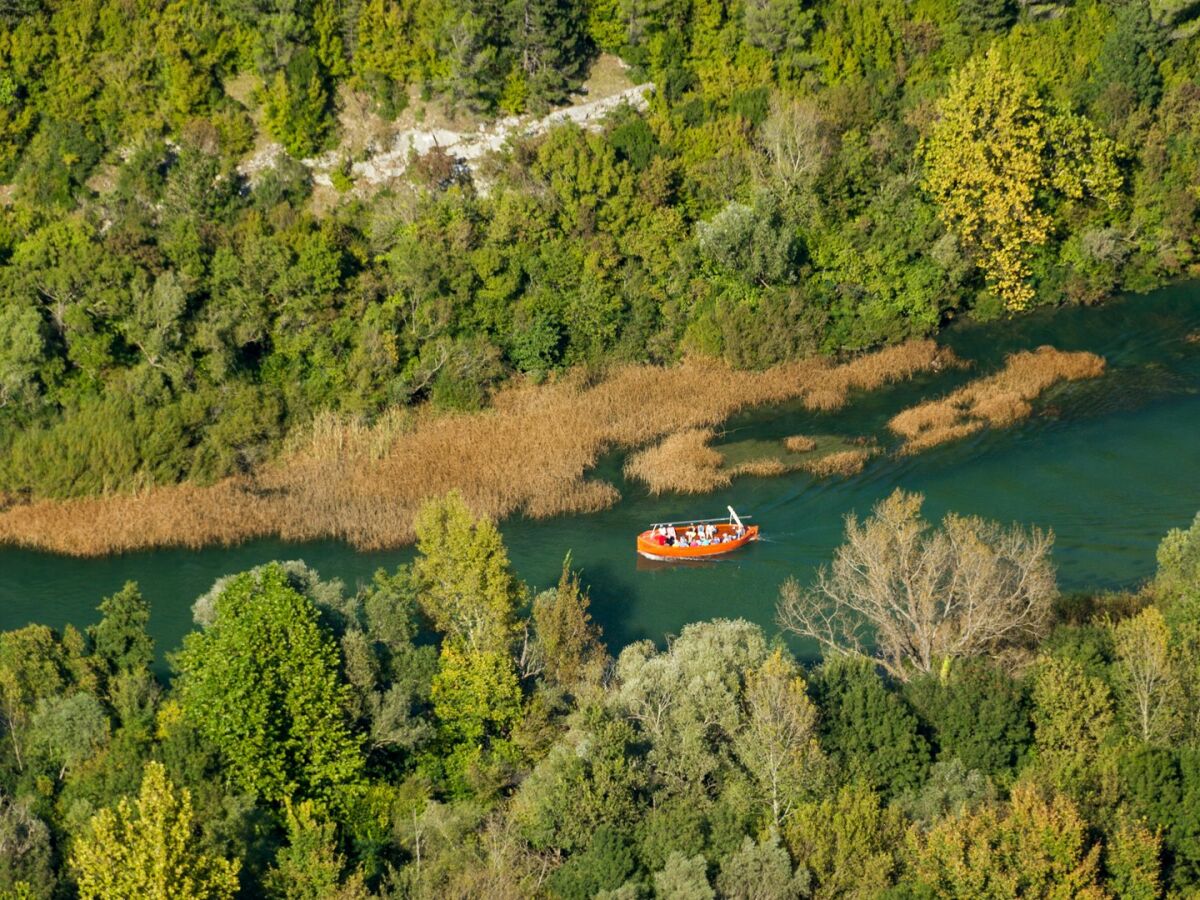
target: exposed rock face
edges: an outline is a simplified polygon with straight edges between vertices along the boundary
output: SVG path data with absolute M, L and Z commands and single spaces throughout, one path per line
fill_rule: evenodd
M 488 127 L 476 131 L 462 132 L 445 129 L 409 129 L 395 134 L 386 147 L 374 147 L 367 159 L 353 163 L 349 175 L 358 186 L 377 185 L 404 174 L 412 154 L 422 156 L 436 147 L 468 167 L 487 154 L 500 150 L 510 138 L 540 134 L 561 123 L 573 122 L 584 128 L 597 128 L 605 116 L 624 103 L 643 111 L 648 105 L 648 95 L 654 91 L 653 83 L 645 83 L 597 100 L 572 105 L 555 111 L 541 118 L 509 117 L 496 120 Z M 337 168 L 343 157 L 336 150 L 301 162 L 311 170 L 316 185 L 332 186 L 331 172 Z M 280 144 L 271 144 L 246 161 L 238 170 L 250 177 L 272 166 L 285 151 Z

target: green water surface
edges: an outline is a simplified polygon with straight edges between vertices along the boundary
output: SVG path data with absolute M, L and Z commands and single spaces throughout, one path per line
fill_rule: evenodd
M 970 371 L 947 371 L 873 393 L 834 413 L 812 413 L 795 404 L 747 412 L 728 422 L 722 442 L 766 447 L 790 434 L 875 436 L 887 452 L 895 448 L 883 425 L 898 409 L 1000 367 L 1005 353 L 1049 344 L 1065 350 L 1090 350 L 1106 357 L 1109 371 L 1098 380 L 1055 387 L 1037 403 L 1035 416 L 1011 429 L 988 431 L 910 458 L 884 452 L 852 478 L 817 481 L 805 474 L 737 479 L 729 488 L 706 496 L 649 496 L 642 486 L 623 481 L 620 457 L 605 458 L 595 475 L 617 483 L 624 499 L 602 513 L 543 521 L 511 520 L 501 524 L 518 575 L 537 587 L 553 584 L 568 550 L 590 586 L 594 615 L 614 648 L 643 637 L 660 641 L 689 621 L 741 615 L 774 630 L 772 622 L 778 586 L 789 574 L 807 580 L 840 542 L 843 516 L 852 511 L 866 515 L 872 504 L 898 486 L 926 494 L 928 514 L 939 517 L 948 510 L 1053 528 L 1060 586 L 1065 590 L 1132 586 L 1153 574 L 1155 548 L 1167 529 L 1187 525 L 1200 508 L 1200 340 L 1200 293 L 1200 284 L 1190 283 L 1112 302 L 1100 308 L 1043 311 L 1012 321 L 954 326 L 941 339 L 974 365 Z M 336 542 L 297 544 L 258 540 L 241 546 L 194 551 L 166 549 L 88 560 L 0 547 L 0 630 L 38 623 L 83 626 L 95 620 L 97 603 L 127 580 L 137 580 L 153 605 L 152 630 L 161 651 L 176 647 L 191 625 L 190 603 L 219 577 L 273 559 L 303 559 L 327 577 L 339 577 L 352 586 L 411 558 L 411 550 L 360 554 Z M 755 517 L 765 539 L 722 561 L 687 568 L 638 561 L 633 536 L 650 521 L 719 515 L 728 503 Z

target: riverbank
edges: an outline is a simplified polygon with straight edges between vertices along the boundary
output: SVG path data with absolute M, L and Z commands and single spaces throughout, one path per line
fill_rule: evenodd
M 179 485 L 126 494 L 16 505 L 0 513 L 0 543 L 78 556 L 96 556 L 157 547 L 227 545 L 272 535 L 287 541 L 342 540 L 363 551 L 399 546 L 411 542 L 413 517 L 424 498 L 458 489 L 474 512 L 499 520 L 519 513 L 535 518 L 601 510 L 615 504 L 620 494 L 611 483 L 585 477 L 606 451 L 638 448 L 676 432 L 719 425 L 740 409 L 797 399 L 811 410 L 841 409 L 855 390 L 868 390 L 952 365 L 954 356 L 932 340 L 920 340 L 873 352 L 840 364 L 817 358 L 757 372 L 739 371 L 712 362 L 692 362 L 678 367 L 626 366 L 593 381 L 576 371 L 552 384 L 514 386 L 500 393 L 487 411 L 469 414 L 398 413 L 382 417 L 372 428 L 323 416 L 277 460 L 248 476 L 227 479 L 211 486 Z

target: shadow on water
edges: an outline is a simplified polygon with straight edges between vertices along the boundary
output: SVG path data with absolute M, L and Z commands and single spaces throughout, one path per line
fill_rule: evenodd
M 1200 330 L 1200 285 L 1193 282 L 1090 309 L 1044 310 L 1009 322 L 955 325 L 941 338 L 973 367 L 931 374 L 863 396 L 838 413 L 815 413 L 793 403 L 741 413 L 728 421 L 721 442 L 771 442 L 797 433 L 877 438 L 884 452 L 853 478 L 816 481 L 801 472 L 773 478 L 739 477 L 730 487 L 706 496 L 650 496 L 643 486 L 623 481 L 621 454 L 607 454 L 591 475 L 617 484 L 623 499 L 613 508 L 596 514 L 538 521 L 517 518 L 501 524 L 515 569 L 536 589 L 555 585 L 567 551 L 590 587 L 593 613 L 614 649 L 639 638 L 661 641 L 688 622 L 715 617 L 746 617 L 772 631 L 778 586 L 790 575 L 806 581 L 840 543 L 845 514 L 863 514 L 896 487 L 924 492 L 930 518 L 954 511 L 1053 529 L 1060 585 L 1066 590 L 1131 586 L 1153 574 L 1155 548 L 1168 528 L 1185 526 L 1200 508 L 1200 347 L 1184 338 Z M 327 577 L 340 577 L 351 587 L 412 558 L 411 549 L 360 555 L 333 541 L 298 545 L 260 540 L 236 547 L 192 551 L 169 549 L 81 561 L 15 549 L 0 549 L 0 629 L 36 622 L 90 624 L 100 598 L 136 579 L 153 605 L 152 629 L 161 651 L 174 648 L 191 626 L 190 605 L 217 577 L 274 559 L 303 559 Z M 897 456 L 885 422 L 901 408 L 998 368 L 1007 352 L 1043 345 L 1102 354 L 1109 371 L 1098 380 L 1055 387 L 1035 405 L 1035 415 L 1011 429 L 984 432 L 917 456 Z M 634 535 L 651 521 L 719 516 L 728 504 L 755 517 L 764 539 L 706 567 L 643 566 L 634 550 Z

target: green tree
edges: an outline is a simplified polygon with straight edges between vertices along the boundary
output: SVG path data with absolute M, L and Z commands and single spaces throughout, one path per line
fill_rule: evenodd
M 786 850 L 781 844 L 778 831 L 774 830 L 759 842 L 749 836 L 745 837 L 740 848 L 734 853 L 722 860 L 716 883 L 721 896 L 734 900 L 795 900 L 808 895 L 808 873 L 803 868 L 793 873 L 791 861 Z
M 826 763 L 817 741 L 817 709 L 807 695 L 805 682 L 794 662 L 778 649 L 757 668 L 747 673 L 744 697 L 746 712 L 744 729 L 734 738 L 734 749 L 739 760 L 753 776 L 763 802 L 769 808 L 776 826 L 782 824 L 794 804 L 820 787 L 826 776 Z
M 970 661 L 954 666 L 940 676 L 928 675 L 908 683 L 906 692 L 921 718 L 928 725 L 940 761 L 956 757 L 969 769 L 975 769 L 990 776 L 1006 777 L 1014 773 L 1032 746 L 1032 731 L 1028 699 L 1023 689 L 999 667 L 980 661 Z
M 323 818 L 319 810 L 312 801 L 304 800 L 286 806 L 288 844 L 277 853 L 275 865 L 267 874 L 265 881 L 270 895 L 285 900 L 366 900 L 370 896 L 364 885 L 361 873 L 355 872 L 346 877 L 347 861 L 337 849 L 337 825 Z
M 0 798 L 0 859 L 0 895 L 31 900 L 50 900 L 54 895 L 58 880 L 54 863 L 50 829 L 30 808 L 30 803 L 6 796 Z
M 785 828 L 784 837 L 794 859 L 801 861 L 811 874 L 813 884 L 810 896 L 818 900 L 878 897 L 891 884 L 896 865 L 896 856 L 903 834 L 900 815 L 881 804 L 879 796 L 861 783 L 841 788 L 836 795 L 797 806 Z
M 1036 760 L 1036 769 L 1049 786 L 1079 801 L 1095 800 L 1099 791 L 1100 768 L 1104 761 L 1100 751 L 1111 738 L 1114 717 L 1111 691 L 1101 679 L 1087 675 L 1080 664 L 1071 660 L 1048 658 L 1039 661 L 1033 689 Z
M 1155 592 L 1169 612 L 1174 603 L 1187 598 L 1200 596 L 1200 514 L 1197 515 L 1189 528 L 1171 529 L 1160 543 L 1157 552 L 1157 571 L 1153 586 Z
M 535 767 L 519 788 L 513 799 L 512 818 L 523 838 L 537 850 L 555 848 L 572 852 L 584 849 L 600 826 L 620 827 L 643 818 L 641 801 L 647 773 L 637 757 L 638 735 L 628 722 L 600 708 L 593 707 L 581 712 L 583 720 L 570 730 Z
M 740 732 L 746 719 L 743 703 L 746 675 L 761 666 L 768 654 L 761 628 L 743 620 L 716 620 L 686 626 L 665 652 L 659 652 L 649 640 L 630 645 L 621 652 L 616 665 L 617 686 L 610 700 L 641 732 L 650 745 L 648 759 L 667 792 L 684 794 L 702 788 L 725 768 L 732 737 Z
M 938 206 L 942 221 L 979 255 L 979 265 L 993 290 L 1012 311 L 1027 308 L 1035 294 L 1030 282 L 1033 253 L 1050 238 L 1054 227 L 1051 198 L 1081 200 L 1089 196 L 1114 204 L 1121 185 L 1114 145 L 1082 117 L 1047 110 L 1029 78 L 994 50 L 969 62 L 953 76 L 948 93 L 937 106 L 940 116 L 924 140 L 921 151 L 925 168 L 925 184 Z
M 633 848 L 627 836 L 617 829 L 607 826 L 602 826 L 596 829 L 586 850 L 568 859 L 550 878 L 550 888 L 564 900 L 589 900 L 601 891 L 619 888 L 636 870 L 637 864 Z
M 715 900 L 716 895 L 707 878 L 707 864 L 703 854 L 687 857 L 678 852 L 673 852 L 668 858 L 663 869 L 655 873 L 653 877 L 656 897 L 665 900 Z
M 447 642 L 443 646 L 432 688 L 433 708 L 443 734 L 453 744 L 481 746 L 490 739 L 506 736 L 519 717 L 522 705 L 522 696 L 517 676 L 510 658 L 490 651 L 462 650 Z
M 1106 843 L 1104 855 L 1104 866 L 1107 873 L 1106 885 L 1119 900 L 1158 900 L 1163 894 L 1161 856 L 1162 842 L 1160 834 L 1128 815 L 1123 815 Z
M 929 746 L 919 732 L 917 718 L 899 696 L 889 691 L 869 660 L 847 656 L 829 659 L 814 674 L 812 681 L 813 696 L 821 713 L 820 730 L 822 744 L 848 780 L 861 779 L 888 799 L 919 786 L 927 773 L 930 761 Z
M 148 668 L 153 659 L 154 643 L 147 631 L 150 615 L 150 604 L 143 598 L 136 582 L 127 582 L 119 592 L 104 599 L 98 607 L 103 619 L 98 624 L 88 628 L 88 635 L 92 642 L 95 655 L 104 661 L 110 674 L 139 671 Z
M 529 98 L 541 107 L 565 101 L 569 92 L 581 82 L 588 60 L 586 32 L 587 5 L 576 0 L 515 0 L 511 7 L 510 39 L 513 43 L 512 52 L 528 86 Z
M 110 725 L 108 715 L 95 696 L 85 692 L 77 692 L 65 697 L 45 698 L 39 701 L 29 726 L 29 742 L 32 750 L 57 769 L 57 777 L 60 781 L 71 771 L 88 762 L 108 742 Z
M 179 672 L 178 695 L 186 717 L 222 752 L 235 778 L 244 788 L 271 800 L 328 795 L 337 785 L 355 782 L 363 767 L 359 744 L 346 722 L 347 688 L 340 680 L 338 649 L 330 634 L 321 626 L 317 609 L 290 585 L 286 571 L 276 563 L 232 579 L 216 599 L 214 620 L 208 628 L 188 635 L 175 663 Z
M 550 684 L 569 689 L 577 687 L 583 682 L 598 683 L 608 658 L 601 642 L 601 632 L 588 613 L 590 601 L 580 582 L 579 574 L 570 569 L 570 554 L 564 560 L 558 588 L 538 594 L 533 601 L 532 618 L 545 678 Z
M 25 733 L 37 702 L 57 695 L 66 687 L 68 680 L 66 655 L 55 633 L 45 626 L 31 625 L 25 628 L 0 634 L 0 711 L 18 771 L 24 767 Z
M 500 532 L 490 520 L 473 517 L 461 496 L 454 492 L 442 499 L 428 501 L 418 513 L 415 525 L 418 555 L 412 565 L 412 575 L 419 603 L 437 630 L 450 641 L 460 643 L 470 651 L 507 654 L 517 633 L 516 611 L 522 591 L 512 574 Z
M 1144 743 L 1169 744 L 1182 730 L 1184 723 L 1183 709 L 1184 703 L 1174 650 L 1171 646 L 1171 636 L 1163 615 L 1157 608 L 1149 606 L 1136 616 L 1118 622 L 1114 627 L 1114 643 L 1117 660 L 1114 669 L 1114 677 L 1119 703 L 1128 729 Z
M 1024 783 L 1014 788 L 1008 809 L 987 805 L 978 811 L 939 822 L 927 834 L 913 828 L 908 839 L 914 855 L 913 868 L 916 882 L 934 897 L 955 898 L 1069 897 L 1099 900 L 1107 896 L 1100 882 L 1100 846 L 1090 844 L 1088 824 L 1071 802 L 1063 797 L 1043 798 L 1036 788 Z
M 187 788 L 177 791 L 168 779 L 164 766 L 154 761 L 147 763 L 139 795 L 132 803 L 124 797 L 114 809 L 103 809 L 92 818 L 87 833 L 75 840 L 70 861 L 76 874 L 80 895 L 87 900 L 128 900 L 134 896 L 148 900 L 217 900 L 234 897 L 239 889 L 238 878 L 239 863 L 199 852 L 191 796 Z
M 304 157 L 312 154 L 323 146 L 329 127 L 328 115 L 329 99 L 326 83 L 315 56 L 306 49 L 301 49 L 293 55 L 286 68 L 278 70 L 265 89 L 263 99 L 264 121 L 268 132 L 296 157 Z
M 45 359 L 46 350 L 41 318 L 35 308 L 6 300 L 4 306 L 0 308 L 0 409 L 28 407 L 36 403 L 41 390 L 38 372 Z
M 1154 103 L 1160 95 L 1162 87 L 1162 77 L 1159 69 L 1166 41 L 1162 27 L 1153 19 L 1150 4 L 1144 0 L 1123 0 L 1114 4 L 1112 27 L 1099 51 L 1096 62 L 1095 82 L 1099 91 L 1110 85 L 1117 85 L 1130 92 L 1138 103 Z

